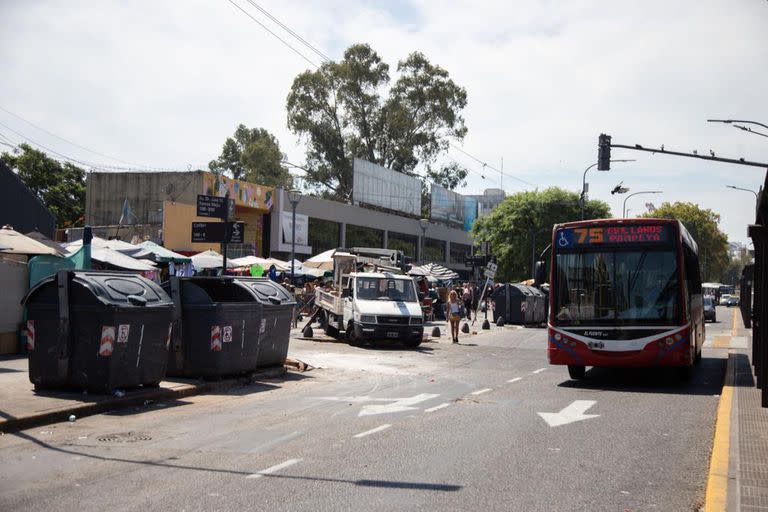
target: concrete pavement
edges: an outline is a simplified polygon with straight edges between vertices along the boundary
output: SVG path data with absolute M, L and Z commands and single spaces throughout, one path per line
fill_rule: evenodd
M 282 381 L 185 398 L 170 406 L 95 416 L 0 438 L 0 508 L 141 510 L 160 507 L 176 510 L 275 510 L 389 510 L 394 509 L 503 510 L 693 510 L 703 503 L 715 416 L 724 375 L 727 351 L 708 347 L 691 383 L 680 384 L 673 372 L 590 370 L 586 382 L 571 382 L 564 368 L 547 366 L 543 329 L 496 330 L 466 339 L 462 345 L 427 343 L 414 352 L 392 346 L 360 349 L 343 344 L 301 340 L 291 344 L 291 355 L 320 368 Z M 554 427 L 545 420 L 547 414 L 564 418 Z

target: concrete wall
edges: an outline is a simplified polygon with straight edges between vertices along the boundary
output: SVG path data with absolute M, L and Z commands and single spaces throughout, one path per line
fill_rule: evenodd
M 383 230 L 385 242 L 390 231 L 422 237 L 422 231 L 419 220 L 381 212 L 356 206 L 305 196 L 300 201 L 296 210 L 297 214 L 304 214 L 312 218 L 317 218 L 342 223 L 342 245 L 344 245 L 346 224 L 350 224 Z M 440 224 L 430 223 L 426 231 L 426 238 L 442 240 L 446 242 L 446 261 L 440 263 L 453 268 L 464 268 L 463 264 L 454 264 L 448 265 L 450 254 L 450 242 L 468 245 L 472 245 L 472 240 L 469 233 Z M 290 251 L 290 246 L 282 247 L 279 239 L 280 229 L 279 221 L 280 215 L 273 214 L 271 220 L 270 251 L 281 252 Z M 277 189 L 275 211 L 290 211 L 291 207 L 285 193 L 282 189 Z M 306 257 L 310 254 L 303 254 L 297 245 L 297 254 Z
M 131 209 L 136 216 L 131 222 L 139 224 L 160 224 L 162 217 L 162 207 L 164 201 L 178 202 L 192 205 L 196 205 L 197 194 L 202 192 L 204 171 L 194 171 L 192 172 L 94 172 L 88 174 L 86 186 L 86 207 L 85 222 L 93 226 L 117 224 L 121 216 L 124 200 L 128 199 Z

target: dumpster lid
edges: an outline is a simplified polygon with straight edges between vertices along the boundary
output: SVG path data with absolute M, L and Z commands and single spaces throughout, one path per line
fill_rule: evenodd
M 256 298 L 263 304 L 290 304 L 295 303 L 294 297 L 282 286 L 274 282 L 267 278 L 235 278 L 238 282 L 252 290 Z
M 171 299 L 158 284 L 133 272 L 99 271 L 69 271 L 73 285 L 77 284 L 90 291 L 95 298 L 104 305 L 115 305 L 131 307 L 139 307 L 165 305 L 172 305 Z M 24 305 L 42 288 L 56 283 L 57 275 L 52 275 L 42 280 L 27 293 L 23 300 Z

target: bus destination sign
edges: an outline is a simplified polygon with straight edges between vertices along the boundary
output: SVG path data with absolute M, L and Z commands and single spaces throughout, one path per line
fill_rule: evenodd
M 670 228 L 666 225 L 618 225 L 612 226 L 569 228 L 558 230 L 555 241 L 557 248 L 564 248 L 597 245 L 617 245 L 666 243 L 670 241 Z

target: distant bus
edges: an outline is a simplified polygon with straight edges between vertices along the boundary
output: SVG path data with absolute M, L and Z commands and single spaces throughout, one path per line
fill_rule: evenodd
M 550 364 L 567 365 L 572 379 L 584 378 L 586 366 L 609 367 L 634 367 L 667 366 L 677 367 L 684 378 L 689 377 L 694 363 L 700 360 L 704 336 L 703 301 L 697 245 L 680 221 L 666 219 L 604 219 L 554 225 L 550 271 L 550 312 L 548 324 L 548 356 Z

